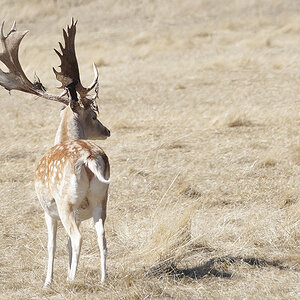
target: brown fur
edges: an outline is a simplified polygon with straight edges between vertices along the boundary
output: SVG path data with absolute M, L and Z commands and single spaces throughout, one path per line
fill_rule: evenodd
M 69 141 L 70 139 L 69 135 L 68 134 L 67 122 L 69 119 L 72 112 L 72 110 L 67 106 L 65 109 L 65 116 L 66 117 L 62 118 L 61 134 L 61 140 L 64 141 Z
M 108 159 L 106 155 L 102 149 L 98 146 L 92 143 L 86 141 L 80 140 L 76 140 L 56 145 L 50 149 L 50 150 L 40 161 L 36 169 L 36 173 L 35 177 L 44 183 L 48 182 L 49 187 L 56 185 L 56 182 L 60 180 L 59 175 L 63 173 L 64 165 L 69 161 L 73 164 L 82 156 L 83 152 L 89 153 L 89 159 L 96 159 L 97 156 L 101 156 L 105 164 L 104 173 L 105 178 L 109 178 L 110 174 L 110 167 Z M 93 179 L 94 175 L 90 169 L 86 165 L 85 168 L 89 182 Z M 53 184 L 52 179 L 55 175 L 55 181 Z M 51 170 L 50 164 L 53 166 Z

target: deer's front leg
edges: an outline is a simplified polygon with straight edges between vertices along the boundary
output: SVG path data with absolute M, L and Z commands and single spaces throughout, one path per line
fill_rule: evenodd
M 50 285 L 52 281 L 53 277 L 53 270 L 54 258 L 56 247 L 56 240 L 57 224 L 57 220 L 53 218 L 50 216 L 45 212 L 45 219 L 48 231 L 48 263 L 46 279 L 44 284 L 44 288 Z

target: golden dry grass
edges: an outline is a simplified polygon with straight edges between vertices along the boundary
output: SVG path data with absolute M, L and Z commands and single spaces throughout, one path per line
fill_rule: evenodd
M 5 1 L 1 0 L 0 19 L 10 22 L 16 18 L 19 29 L 31 30 L 21 45 L 21 61 L 29 78 L 35 70 L 51 92 L 55 92 L 56 81 L 50 67 L 58 65 L 58 59 L 52 50 L 62 38 L 61 29 L 69 23 L 71 16 L 78 18 L 77 51 L 83 80 L 86 84 L 92 77 L 91 65 L 94 60 L 99 67 L 101 75 L 100 118 L 112 131 L 112 137 L 100 143 L 110 158 L 112 169 L 112 180 L 106 225 L 108 244 L 108 281 L 100 287 L 99 253 L 92 221 L 82 225 L 83 240 L 82 254 L 75 283 L 66 283 L 67 259 L 66 234 L 60 225 L 54 273 L 54 283 L 50 289 L 41 289 L 45 276 L 47 235 L 42 210 L 34 193 L 33 172 L 38 160 L 52 146 L 59 119 L 60 105 L 15 92 L 10 97 L 4 89 L 0 89 L 0 157 L 1 161 L 0 178 L 1 199 L 0 204 L 0 299 L 284 299 L 298 299 L 300 291 L 300 200 L 299 78 L 300 60 L 300 4 L 298 0 L 232 1 L 209 0 L 197 1 L 94 1 L 41 1 Z

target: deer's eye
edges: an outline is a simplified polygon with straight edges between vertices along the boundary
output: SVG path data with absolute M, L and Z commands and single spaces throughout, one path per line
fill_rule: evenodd
M 92 119 L 95 120 L 98 118 L 95 116 L 93 116 Z

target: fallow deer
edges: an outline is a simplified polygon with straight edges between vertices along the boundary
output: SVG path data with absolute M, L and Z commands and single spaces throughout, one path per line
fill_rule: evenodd
M 23 71 L 18 58 L 19 46 L 23 38 L 28 31 L 17 31 L 15 22 L 7 35 L 4 35 L 4 21 L 2 24 L 0 36 L 3 50 L 0 54 L 0 60 L 8 67 L 8 72 L 0 71 L 0 85 L 9 90 L 18 90 L 67 105 L 61 112 L 61 121 L 55 137 L 55 146 L 50 149 L 38 163 L 35 174 L 35 189 L 39 200 L 44 210 L 48 233 L 48 265 L 45 286 L 49 285 L 53 278 L 53 267 L 56 242 L 57 220 L 60 219 L 69 237 L 68 243 L 69 257 L 68 280 L 74 280 L 79 258 L 82 238 L 79 229 L 80 222 L 93 217 L 100 251 L 101 265 L 101 282 L 104 282 L 106 274 L 106 243 L 104 227 L 110 173 L 109 161 L 103 150 L 95 144 L 85 140 L 90 139 L 104 139 L 110 136 L 110 132 L 97 118 L 98 107 L 95 101 L 98 95 L 98 71 L 94 64 L 95 77 L 89 88 L 84 88 L 80 81 L 79 70 L 75 52 L 75 46 L 76 22 L 72 19 L 71 27 L 67 26 L 67 31 L 63 30 L 65 46 L 59 43 L 61 53 L 55 50 L 61 60 L 60 73 L 53 68 L 57 81 L 60 81 L 65 91 L 61 96 L 48 94 L 37 76 L 33 83 L 28 79 Z M 95 93 L 93 97 L 89 99 L 88 95 L 93 89 Z

